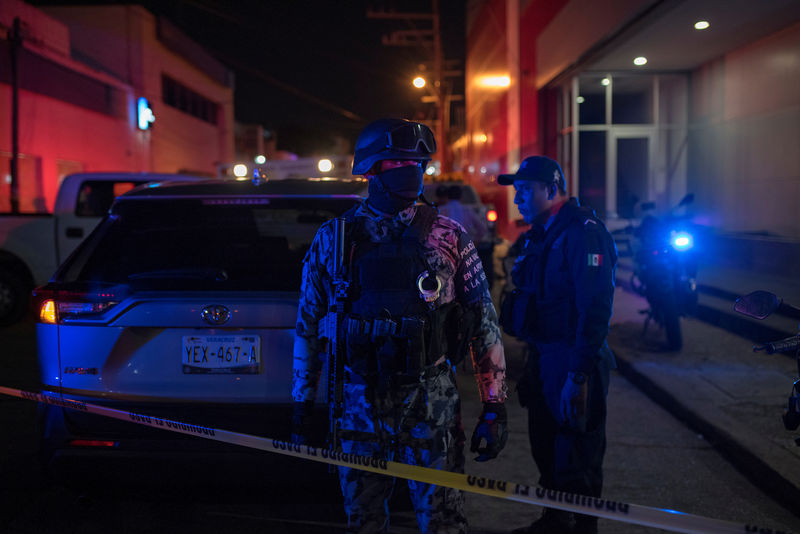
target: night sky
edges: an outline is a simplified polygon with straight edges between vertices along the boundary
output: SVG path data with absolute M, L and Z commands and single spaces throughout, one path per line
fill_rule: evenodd
M 421 119 L 431 114 L 433 104 L 420 104 L 421 92 L 410 85 L 419 64 L 427 62 L 432 69 L 433 51 L 420 46 L 382 46 L 381 36 L 395 30 L 431 27 L 428 21 L 367 19 L 367 8 L 408 12 L 430 12 L 431 0 L 280 0 L 239 0 L 226 2 L 218 0 L 149 0 L 121 2 L 110 0 L 50 1 L 28 0 L 35 5 L 138 3 L 154 13 L 165 16 L 235 72 L 235 119 L 247 123 L 259 123 L 277 134 L 279 147 L 303 155 L 330 150 L 336 135 L 354 141 L 358 132 L 367 122 L 383 116 L 398 116 Z M 440 0 L 441 21 L 445 59 L 461 59 L 458 69 L 463 69 L 464 43 L 464 0 Z

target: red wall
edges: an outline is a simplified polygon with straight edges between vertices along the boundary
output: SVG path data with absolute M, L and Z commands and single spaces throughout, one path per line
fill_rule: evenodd
M 25 162 L 24 168 L 20 168 L 20 209 L 25 212 L 42 211 L 52 211 L 59 182 L 59 161 L 63 168 L 73 165 L 72 170 L 95 171 L 108 170 L 131 171 L 148 170 L 135 163 L 131 151 L 134 140 L 132 132 L 118 119 L 62 102 L 52 98 L 21 90 L 19 94 L 19 150 Z M 1 158 L 5 168 L 0 169 L 0 176 L 5 177 L 10 170 L 5 166 L 11 146 L 11 87 L 0 83 L 0 147 L 5 157 Z M 0 183 L 0 210 L 5 211 L 9 209 L 9 187 L 4 178 Z
M 475 80 L 482 75 L 508 73 L 507 52 L 505 36 L 506 20 L 506 0 L 491 0 L 481 4 L 474 23 L 467 36 L 466 79 L 466 106 L 468 143 L 465 155 L 464 167 L 466 180 L 473 184 L 485 202 L 492 202 L 499 213 L 498 230 L 502 232 L 502 225 L 507 219 L 505 192 L 496 183 L 496 174 L 506 172 L 505 166 L 508 149 L 507 91 L 477 88 Z M 486 142 L 480 142 L 480 135 L 486 135 Z M 486 173 L 480 173 L 482 166 L 486 169 Z
M 474 16 L 475 21 L 467 36 L 466 81 L 466 106 L 468 143 L 464 160 L 465 176 L 475 187 L 485 202 L 492 202 L 499 213 L 498 233 L 512 239 L 519 231 L 509 220 L 518 216 L 511 202 L 511 192 L 495 183 L 497 174 L 517 170 L 507 168 L 509 152 L 520 149 L 520 158 L 540 153 L 555 154 L 555 142 L 544 144 L 540 135 L 543 129 L 540 114 L 541 105 L 536 86 L 536 40 L 542 31 L 568 0 L 533 0 L 522 10 L 519 21 L 507 21 L 506 0 L 491 0 L 481 4 Z M 512 73 L 512 83 L 519 83 L 520 99 L 520 139 L 507 139 L 509 124 L 508 91 L 491 91 L 477 87 L 473 81 L 482 74 Z M 520 43 L 518 51 L 508 51 L 506 36 L 508 24 L 519 24 Z M 509 65 L 509 58 L 519 58 L 519 78 L 516 79 L 516 65 Z M 476 136 L 487 135 L 487 143 L 476 142 Z M 483 166 L 488 170 L 485 174 L 479 171 Z M 556 129 L 554 123 L 547 128 Z M 468 172 L 471 165 L 475 171 Z
M 541 136 L 545 128 L 554 132 L 556 126 L 553 120 L 551 125 L 544 116 L 540 117 L 540 109 L 555 108 L 555 98 L 539 103 L 540 98 L 536 88 L 536 75 L 537 71 L 536 52 L 536 40 L 549 23 L 568 1 L 566 0 L 533 0 L 520 15 L 520 80 L 521 102 L 521 138 L 520 142 L 521 158 L 544 153 L 551 156 L 555 156 L 555 149 L 545 145 Z M 552 132 L 546 132 L 552 136 Z

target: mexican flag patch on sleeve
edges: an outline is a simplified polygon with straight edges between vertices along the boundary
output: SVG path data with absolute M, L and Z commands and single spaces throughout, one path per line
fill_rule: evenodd
M 602 264 L 602 258 L 603 258 L 602 254 L 588 254 L 588 266 L 597 267 L 601 266 Z

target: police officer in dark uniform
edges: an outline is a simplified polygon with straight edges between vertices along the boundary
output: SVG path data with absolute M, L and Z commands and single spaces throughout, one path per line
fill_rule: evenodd
M 343 410 L 338 416 L 339 438 L 335 445 L 341 451 L 463 473 L 465 437 L 461 423 L 459 395 L 455 379 L 455 365 L 470 352 L 483 406 L 470 446 L 480 462 L 496 457 L 506 442 L 505 363 L 499 326 L 476 248 L 461 225 L 439 214 L 434 206 L 421 202 L 423 172 L 437 146 L 432 133 L 425 125 L 401 119 L 381 119 L 365 127 L 356 143 L 352 174 L 368 177 L 368 199 L 345 214 L 344 273 L 348 286 L 343 318 L 338 332 L 323 332 L 323 321 L 333 297 L 333 222 L 321 226 L 304 261 L 294 349 L 293 395 L 295 403 L 292 440 L 303 444 L 323 364 L 321 338 L 339 341 L 346 350 L 343 374 Z M 388 502 L 395 482 L 392 478 L 348 467 L 338 468 L 349 532 L 387 532 L 389 527 Z M 466 532 L 462 491 L 411 481 L 408 485 L 421 532 Z
M 506 333 L 529 342 L 529 355 L 524 374 L 518 385 L 520 401 L 529 410 L 529 433 L 532 455 L 540 473 L 540 485 L 547 488 L 599 498 L 602 488 L 602 463 L 605 450 L 606 401 L 610 370 L 616 366 L 606 341 L 612 309 L 617 252 L 613 238 L 592 210 L 566 195 L 564 175 L 557 162 L 544 156 L 525 158 L 516 174 L 499 175 L 498 184 L 514 186 L 516 204 L 525 221 L 533 226 L 524 237 L 522 250 L 512 269 L 512 280 L 516 288 L 502 304 L 501 323 Z M 515 530 L 515 534 L 532 533 L 570 533 L 591 534 L 597 532 L 597 520 L 595 516 L 579 515 L 549 508 L 528 527 Z

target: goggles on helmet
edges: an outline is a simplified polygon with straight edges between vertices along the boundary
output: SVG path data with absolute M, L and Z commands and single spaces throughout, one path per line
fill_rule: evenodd
M 378 137 L 367 149 L 371 151 L 376 151 L 384 149 L 401 152 L 431 154 L 436 151 L 436 142 L 432 131 L 424 125 L 417 123 L 406 123 L 386 132 L 386 137 Z
M 425 151 L 430 154 L 436 151 L 436 142 L 431 130 L 422 124 L 414 123 L 409 124 L 404 124 L 388 132 L 387 131 L 388 143 L 387 148 L 397 150 L 414 152 L 421 151 Z

